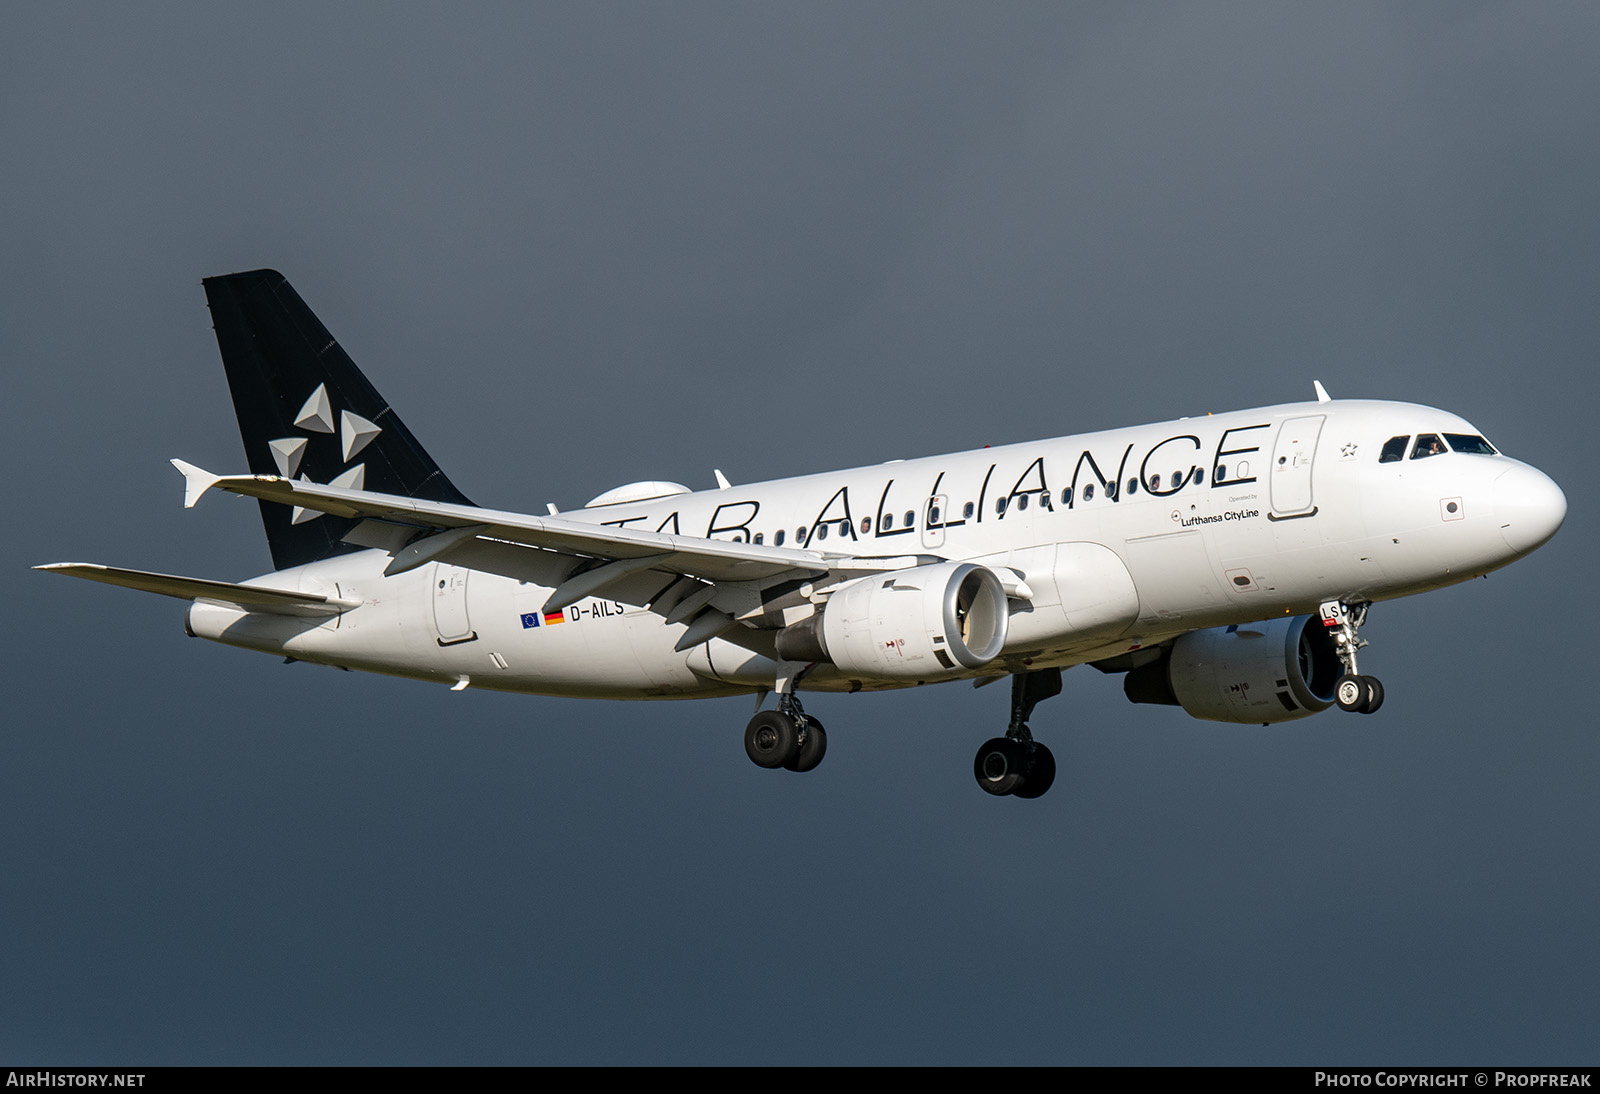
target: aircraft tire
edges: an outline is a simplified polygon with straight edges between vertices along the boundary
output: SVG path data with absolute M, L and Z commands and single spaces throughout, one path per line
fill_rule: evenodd
M 792 718 L 778 711 L 760 711 L 750 720 L 745 731 L 745 746 L 748 757 L 758 766 L 771 769 L 784 766 L 795 754 L 798 748 L 798 730 Z
M 1366 677 L 1355 675 L 1345 674 L 1336 681 L 1335 690 L 1335 700 L 1340 709 L 1353 712 L 1363 710 L 1369 700 L 1371 693 Z
M 1384 700 L 1384 690 L 1382 684 L 1376 677 L 1368 676 L 1363 677 L 1367 687 L 1368 697 L 1361 709 L 1362 714 L 1374 714 L 1382 705 Z
M 1022 784 L 1025 776 L 1027 761 L 1025 750 L 1020 743 L 1009 738 L 999 737 L 987 741 L 977 752 L 974 763 L 974 774 L 979 786 L 987 793 L 997 796 L 1011 795 Z
M 1052 753 L 1046 746 L 1036 741 L 1031 758 L 1031 764 L 1020 786 L 1012 792 L 1014 796 L 1025 799 L 1033 799 L 1043 796 L 1053 784 L 1056 774 L 1056 765 Z
M 805 740 L 797 748 L 792 758 L 783 764 L 785 769 L 801 773 L 811 771 L 819 765 L 825 755 L 827 747 L 827 739 L 825 730 L 821 722 L 813 717 L 808 717 L 808 725 Z

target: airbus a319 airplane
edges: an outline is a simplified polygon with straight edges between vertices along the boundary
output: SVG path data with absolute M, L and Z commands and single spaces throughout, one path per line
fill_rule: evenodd
M 564 696 L 646 699 L 757 695 L 744 746 L 756 765 L 806 772 L 822 761 L 828 738 L 799 692 L 891 689 L 954 680 L 1012 680 L 1009 728 L 978 749 L 974 778 L 987 793 L 1035 799 L 1052 785 L 1056 761 L 1027 728 L 1035 704 L 1061 691 L 1061 669 L 1082 664 L 1123 675 L 1132 702 L 1175 704 L 1197 719 L 1270 725 L 1330 708 L 1370 714 L 1383 703 L 1383 686 L 1357 668 L 1369 605 L 1469 580 L 1530 553 L 1556 533 L 1567 511 L 1562 490 L 1539 470 L 1499 453 L 1471 423 L 1442 410 L 1400 402 L 1330 399 L 1318 382 L 1316 400 L 752 484 L 697 491 L 669 481 L 636 482 L 603 493 L 578 510 L 535 515 L 478 507 L 454 486 L 280 273 L 264 270 L 204 280 L 251 474 L 219 476 L 177 459 L 189 507 L 212 488 L 258 498 L 275 571 L 237 584 L 68 562 L 41 569 L 186 599 L 188 634 L 303 661 L 469 687 Z

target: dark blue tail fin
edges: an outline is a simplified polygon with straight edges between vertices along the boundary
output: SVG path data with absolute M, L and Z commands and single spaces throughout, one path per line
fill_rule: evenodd
M 250 471 L 449 503 L 472 505 L 454 486 L 282 275 L 269 269 L 205 279 L 203 283 L 229 383 Z M 307 511 L 296 514 L 283 505 L 261 501 L 261 511 L 275 569 L 283 569 L 359 549 L 342 541 L 356 521 Z

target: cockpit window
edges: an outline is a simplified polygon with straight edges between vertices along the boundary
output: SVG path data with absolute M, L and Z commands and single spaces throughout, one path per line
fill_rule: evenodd
M 1411 453 L 1411 459 L 1416 460 L 1444 453 L 1446 449 L 1439 436 L 1434 434 L 1420 434 L 1417 439 Z
M 1452 434 L 1446 433 L 1444 437 L 1452 451 L 1459 453 L 1491 455 L 1497 454 L 1496 450 L 1481 436 L 1460 434 Z
M 1391 438 L 1382 446 L 1379 463 L 1397 462 L 1404 458 L 1406 448 L 1411 435 L 1403 435 Z

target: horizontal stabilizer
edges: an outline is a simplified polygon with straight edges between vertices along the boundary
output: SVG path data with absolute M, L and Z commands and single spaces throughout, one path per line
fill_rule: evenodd
M 233 605 L 247 611 L 298 616 L 332 616 L 358 606 L 360 602 L 307 593 L 81 563 L 58 563 L 39 566 L 35 569 L 131 588 L 187 600 L 202 600 Z
M 170 463 L 185 477 L 185 491 L 184 508 L 193 508 L 201 496 L 222 478 L 180 459 L 171 459 Z

